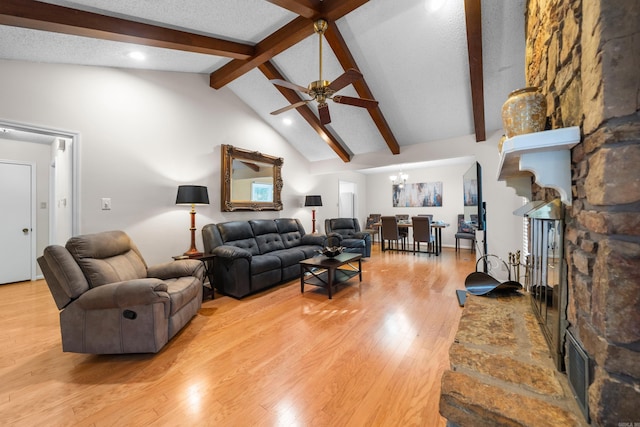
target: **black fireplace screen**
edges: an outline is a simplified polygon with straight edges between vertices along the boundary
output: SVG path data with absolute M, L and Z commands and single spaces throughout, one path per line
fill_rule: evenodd
M 539 319 L 542 331 L 546 339 L 558 370 L 564 371 L 564 334 L 567 326 L 566 315 L 566 300 L 567 294 L 566 265 L 563 254 L 563 211 L 560 199 L 541 206 L 526 214 L 530 218 L 531 242 L 531 274 L 530 291 L 532 298 L 533 309 Z

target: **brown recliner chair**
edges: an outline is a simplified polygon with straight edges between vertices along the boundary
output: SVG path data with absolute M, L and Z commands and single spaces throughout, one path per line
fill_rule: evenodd
M 56 304 L 60 310 L 60 321 L 63 351 L 70 352 L 100 354 L 131 353 L 156 353 L 196 314 L 201 305 L 204 264 L 197 260 L 179 260 L 148 267 L 137 248 L 128 235 L 121 231 L 110 231 L 78 236 L 70 239 L 64 247 L 57 245 L 48 246 L 38 261 Z

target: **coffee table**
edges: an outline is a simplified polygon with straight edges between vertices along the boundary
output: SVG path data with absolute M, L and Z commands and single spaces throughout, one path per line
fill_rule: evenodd
M 300 271 L 301 293 L 303 293 L 305 284 L 324 287 L 327 289 L 329 299 L 332 299 L 332 288 L 337 285 L 345 282 L 358 274 L 360 282 L 362 281 L 361 254 L 355 253 L 342 253 L 332 258 L 322 255 L 300 261 Z M 357 261 L 357 267 L 353 264 Z

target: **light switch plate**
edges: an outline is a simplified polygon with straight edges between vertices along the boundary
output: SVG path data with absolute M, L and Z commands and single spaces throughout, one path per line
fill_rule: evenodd
M 111 210 L 111 198 L 102 198 L 101 201 L 102 210 Z

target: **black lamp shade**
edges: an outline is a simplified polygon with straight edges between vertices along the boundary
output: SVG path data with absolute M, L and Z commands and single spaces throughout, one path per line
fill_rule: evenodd
M 206 186 L 188 185 L 179 185 L 177 195 L 176 204 L 209 204 L 209 200 L 207 188 Z
M 310 207 L 318 206 L 322 206 L 322 200 L 320 195 L 307 195 L 305 198 L 305 207 L 312 206 Z

